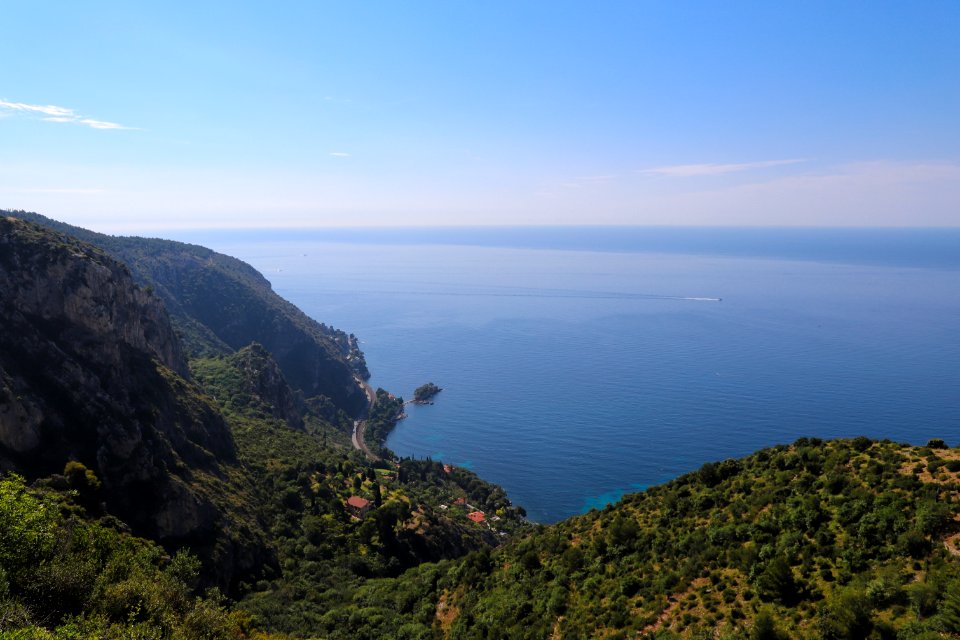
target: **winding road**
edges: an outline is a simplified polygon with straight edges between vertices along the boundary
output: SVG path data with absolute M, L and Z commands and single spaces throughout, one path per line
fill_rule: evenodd
M 370 384 L 358 377 L 354 378 L 364 391 L 368 400 L 368 406 L 363 415 L 360 419 L 354 421 L 354 425 L 351 439 L 354 448 L 363 452 L 368 459 L 374 461 L 379 460 L 378 456 L 369 450 L 365 442 L 366 416 L 373 407 L 376 401 L 376 395 Z

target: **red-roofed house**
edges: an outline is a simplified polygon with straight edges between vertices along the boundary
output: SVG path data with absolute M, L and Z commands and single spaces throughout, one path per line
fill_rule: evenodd
M 467 500 L 463 497 L 458 497 L 454 502 L 454 504 L 459 505 L 465 505 Z
M 358 496 L 351 496 L 347 499 L 346 505 L 353 515 L 361 519 L 364 517 L 371 507 L 370 501 Z
M 452 466 L 449 464 L 443 464 L 443 469 L 445 473 L 450 474 L 452 471 Z
M 466 515 L 469 519 L 478 524 L 485 522 L 485 516 L 484 512 L 480 511 L 474 511 Z

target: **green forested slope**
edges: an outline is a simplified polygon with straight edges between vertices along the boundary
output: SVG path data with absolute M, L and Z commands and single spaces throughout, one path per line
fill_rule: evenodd
M 204 593 L 198 586 L 199 559 L 184 551 L 171 556 L 154 543 L 128 534 L 121 523 L 114 518 L 90 519 L 79 503 L 97 479 L 80 469 L 81 481 L 73 480 L 67 493 L 47 487 L 29 488 L 21 477 L 12 474 L 0 479 L 0 637 L 51 640 L 90 638 L 106 639 L 165 638 L 172 640 L 207 638 L 236 639 L 266 637 L 254 631 L 248 614 L 228 611 L 226 602 L 215 588 Z
M 332 428 L 307 408 L 304 429 L 293 428 L 274 413 L 261 394 L 248 393 L 249 358 L 258 358 L 257 372 L 270 369 L 263 352 L 256 350 L 231 356 L 196 360 L 193 365 L 196 378 L 218 401 L 233 431 L 241 461 L 257 484 L 257 500 L 269 525 L 268 533 L 279 553 L 281 571 L 244 587 L 239 604 L 271 628 L 305 635 L 334 636 L 348 629 L 327 612 L 340 609 L 366 581 L 381 577 L 392 577 L 426 562 L 460 557 L 469 552 L 499 543 L 503 536 L 524 527 L 520 514 L 512 508 L 501 488 L 485 483 L 467 470 L 448 468 L 430 461 L 370 462 L 351 447 L 343 429 Z M 372 510 L 362 519 L 354 518 L 344 504 L 351 495 L 370 500 Z M 468 506 L 456 504 L 457 498 L 498 518 L 489 526 L 467 520 Z
M 849 441 L 800 440 L 793 445 L 764 450 L 746 458 L 706 465 L 699 471 L 623 499 L 621 503 L 535 531 L 492 554 L 477 556 L 448 569 L 428 597 L 437 612 L 437 636 L 460 638 L 714 637 L 931 638 L 960 632 L 960 564 L 956 555 L 960 454 L 959 450 L 901 445 L 860 439 Z M 418 579 L 400 580 L 389 591 L 418 593 Z

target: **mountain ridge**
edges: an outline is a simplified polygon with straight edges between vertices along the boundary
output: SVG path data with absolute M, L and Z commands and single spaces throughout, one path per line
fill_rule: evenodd
M 100 234 L 25 211 L 0 211 L 0 215 L 10 215 L 72 236 L 98 247 L 129 267 L 133 276 L 142 287 L 151 289 L 164 301 L 190 356 L 232 353 L 256 341 L 272 353 L 291 385 L 302 392 L 305 398 L 325 397 L 356 417 L 366 408 L 366 397 L 354 378 L 355 374 L 367 379 L 369 374 L 357 340 L 351 335 L 315 321 L 273 291 L 269 282 L 251 266 L 235 258 L 195 245 L 169 240 Z

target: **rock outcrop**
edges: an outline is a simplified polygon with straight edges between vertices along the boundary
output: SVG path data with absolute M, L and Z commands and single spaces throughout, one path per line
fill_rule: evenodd
M 257 405 L 261 407 L 270 415 L 284 421 L 292 428 L 300 430 L 304 428 L 303 414 L 305 410 L 302 400 L 291 390 L 275 360 L 265 348 L 257 342 L 235 353 L 231 358 L 233 364 L 243 375 L 242 383 L 243 389 Z
M 8 214 L 73 236 L 100 248 L 116 259 L 128 265 L 136 281 L 143 287 L 150 287 L 164 303 L 188 351 L 194 356 L 233 353 L 254 342 L 260 343 L 272 354 L 289 384 L 307 399 L 316 398 L 321 402 L 329 401 L 349 414 L 357 417 L 366 407 L 366 397 L 355 377 L 369 377 L 363 355 L 352 335 L 317 322 L 274 292 L 269 282 L 251 266 L 235 258 L 199 246 L 169 240 L 108 236 L 55 221 L 33 213 L 17 211 Z
M 0 228 L 0 467 L 32 478 L 61 473 L 69 460 L 80 461 L 102 480 L 102 500 L 106 511 L 126 521 L 137 533 L 172 546 L 210 547 L 210 558 L 244 557 L 244 562 L 216 568 L 225 585 L 269 558 L 253 517 L 240 506 L 231 506 L 223 496 L 230 476 L 230 494 L 244 493 L 244 483 L 239 475 L 233 438 L 221 415 L 190 380 L 186 362 L 162 301 L 136 284 L 127 268 L 95 247 L 18 219 L 1 217 Z M 246 534 L 227 541 L 220 533 L 227 521 Z

